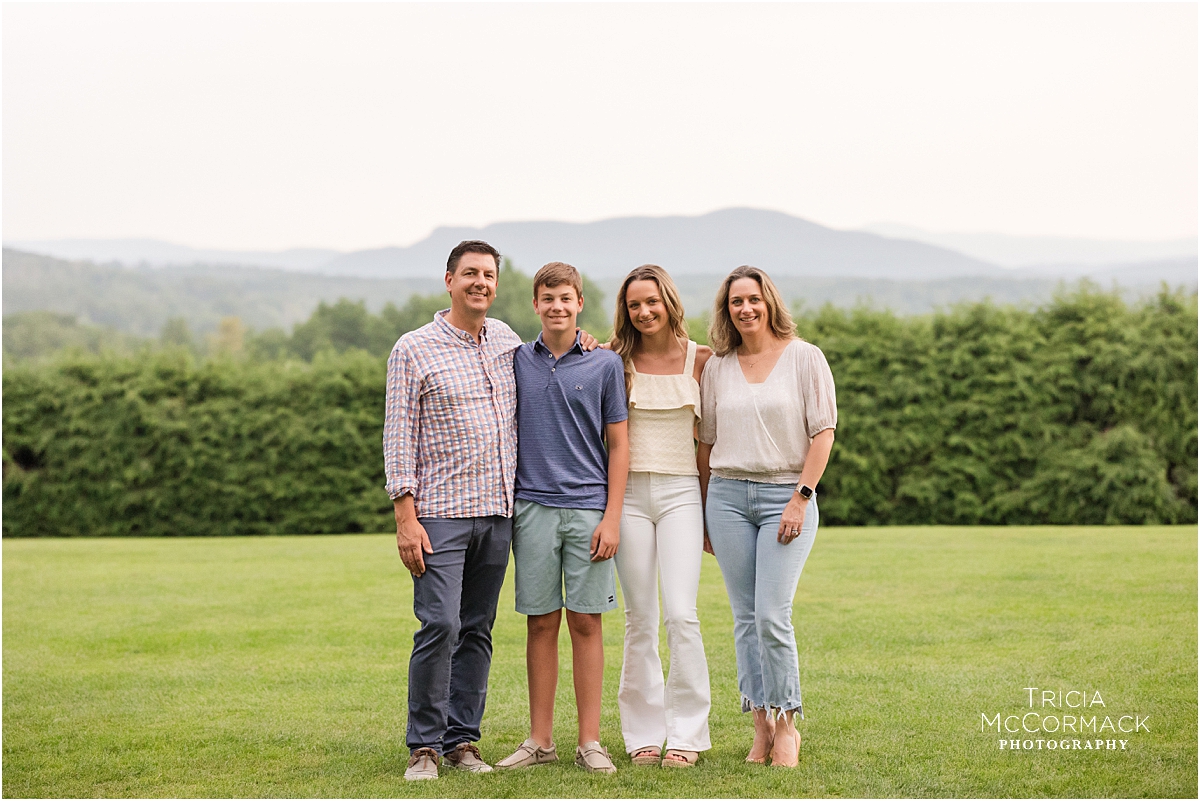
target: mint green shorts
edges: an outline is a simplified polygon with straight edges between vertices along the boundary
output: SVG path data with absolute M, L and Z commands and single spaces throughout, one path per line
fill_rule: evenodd
M 516 612 L 527 615 L 549 614 L 565 607 L 570 611 L 586 614 L 607 612 L 617 608 L 615 576 L 612 559 L 592 563 L 590 552 L 592 535 L 604 516 L 601 511 L 547 507 L 534 502 L 518 499 L 515 503 L 515 514 L 512 540 L 516 580 L 515 588 Z

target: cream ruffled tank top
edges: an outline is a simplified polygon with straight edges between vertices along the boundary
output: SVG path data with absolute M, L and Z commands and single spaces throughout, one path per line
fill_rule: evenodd
M 668 375 L 641 374 L 633 366 L 629 406 L 630 471 L 673 475 L 698 476 L 693 435 L 694 425 L 701 415 L 700 388 L 693 376 L 697 344 L 689 340 L 683 373 Z

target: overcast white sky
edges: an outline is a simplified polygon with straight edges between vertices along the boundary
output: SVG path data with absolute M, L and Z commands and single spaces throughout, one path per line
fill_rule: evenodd
M 1193 4 L 741 4 L 66 4 L 3 4 L 3 239 L 76 237 L 153 237 L 201 247 L 276 249 L 300 245 L 353 249 L 416 242 L 436 226 L 533 219 L 582 221 L 629 215 L 695 214 L 737 205 L 776 209 L 842 229 L 888 220 L 936 230 L 1137 239 L 1195 236 L 1197 229 L 1197 6 Z

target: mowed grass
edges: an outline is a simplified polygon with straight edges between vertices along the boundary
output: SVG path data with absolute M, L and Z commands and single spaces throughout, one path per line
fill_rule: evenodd
M 631 767 L 622 747 L 616 696 L 621 660 L 622 612 L 605 615 L 606 671 L 603 735 L 619 766 L 613 778 L 587 775 L 570 760 L 576 736 L 569 645 L 564 625 L 556 733 L 562 762 L 528 771 L 474 776 L 444 771 L 438 782 L 405 783 L 406 666 L 414 628 L 410 583 L 389 535 L 218 539 L 5 540 L 3 544 L 3 795 L 10 797 L 166 796 L 543 797 L 1060 796 L 1197 797 L 1197 532 L 1195 527 L 1145 528 L 901 528 L 821 530 L 794 604 L 806 711 L 801 767 L 793 771 L 747 765 L 750 718 L 740 714 L 729 607 L 716 563 L 706 556 L 699 604 L 712 680 L 712 749 L 690 772 Z M 1087 713 L 1148 716 L 1149 731 L 1127 736 L 1126 751 L 1001 751 L 998 734 L 982 732 L 981 713 L 1024 714 L 1028 687 L 1101 692 L 1103 703 Z M 482 753 L 491 762 L 506 756 L 527 734 L 523 618 L 514 613 L 511 575 L 501 599 Z

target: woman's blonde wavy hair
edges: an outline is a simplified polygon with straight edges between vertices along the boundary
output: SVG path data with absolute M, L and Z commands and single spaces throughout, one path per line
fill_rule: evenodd
M 653 281 L 658 287 L 668 319 L 667 325 L 683 347 L 689 337 L 684 316 L 684 310 L 677 288 L 665 269 L 657 265 L 645 264 L 634 269 L 624 279 L 617 293 L 611 344 L 612 350 L 621 356 L 624 364 L 627 397 L 631 390 L 632 380 L 632 358 L 634 350 L 641 340 L 641 335 L 630 318 L 626 303 L 627 289 L 632 282 L 640 280 Z
M 717 356 L 724 356 L 740 346 L 742 338 L 732 321 L 728 306 L 730 288 L 733 282 L 742 278 L 751 278 L 759 284 L 768 313 L 768 322 L 773 333 L 780 339 L 787 340 L 796 337 L 796 325 L 776 287 L 767 274 L 754 266 L 743 265 L 732 271 L 723 281 L 715 299 L 712 318 L 708 331 L 709 345 Z

